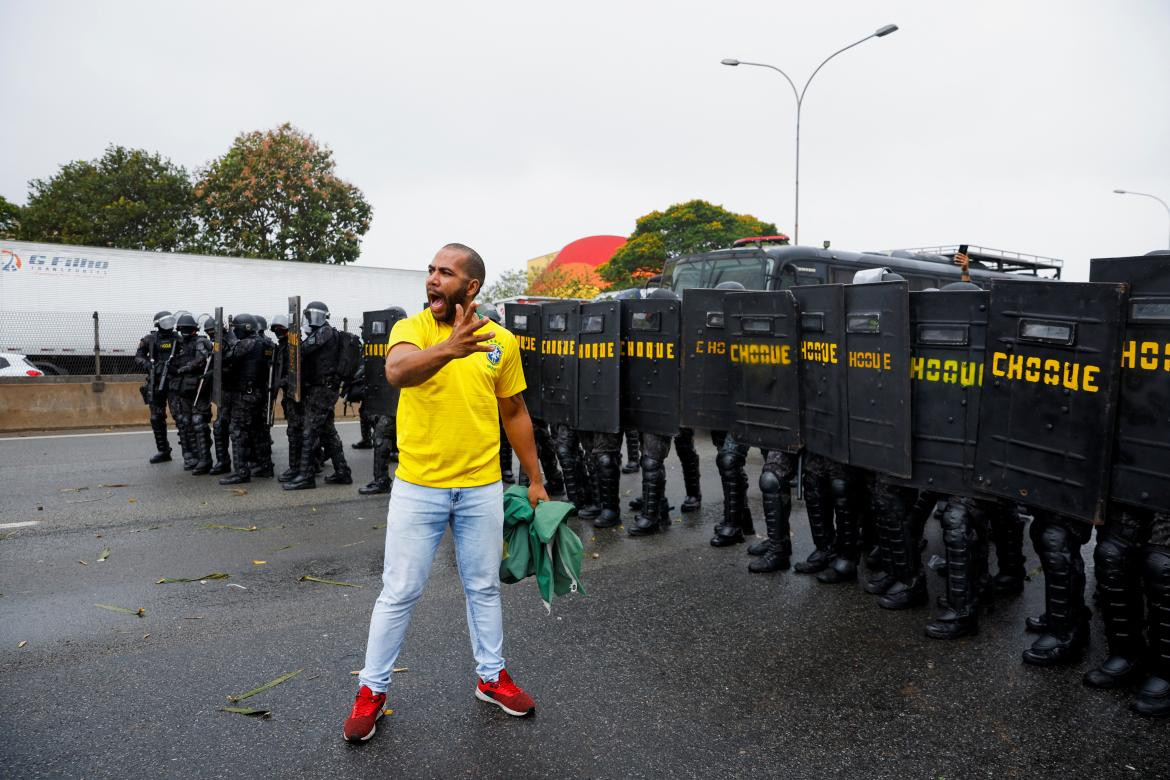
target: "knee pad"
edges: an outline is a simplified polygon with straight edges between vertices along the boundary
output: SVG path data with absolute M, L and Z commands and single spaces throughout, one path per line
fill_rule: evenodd
M 1148 592 L 1150 587 L 1161 588 L 1170 587 L 1170 548 L 1154 545 L 1146 545 L 1143 560 L 1143 570 Z
M 745 460 L 736 453 L 727 451 L 720 451 L 716 458 L 716 463 L 718 471 L 722 474 L 735 471 L 743 467 Z
M 773 494 L 782 492 L 782 489 L 786 486 L 773 471 L 765 469 L 761 474 L 759 480 L 759 487 L 762 493 L 767 494 Z
M 603 469 L 618 468 L 618 463 L 612 452 L 599 452 L 596 456 L 596 462 L 597 468 L 603 470 Z
M 1129 544 L 1110 535 L 1105 535 L 1098 540 L 1093 556 L 1096 569 L 1119 571 L 1125 566 L 1127 556 L 1131 548 Z

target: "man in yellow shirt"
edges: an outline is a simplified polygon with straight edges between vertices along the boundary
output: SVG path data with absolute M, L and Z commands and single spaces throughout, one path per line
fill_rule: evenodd
M 468 246 L 451 243 L 440 249 L 427 269 L 428 309 L 398 322 L 391 331 L 384 371 L 390 384 L 401 389 L 398 411 L 399 463 L 388 509 L 382 592 L 374 607 L 358 695 L 342 732 L 349 742 L 369 740 L 383 711 L 393 666 L 400 651 L 414 605 L 423 592 L 438 545 L 450 525 L 466 601 L 467 620 L 477 674 L 476 697 L 500 707 L 510 715 L 523 716 L 535 712 L 534 700 L 510 679 L 502 655 L 503 638 L 499 574 L 502 557 L 503 507 L 499 450 L 500 422 L 530 481 L 528 496 L 533 506 L 548 498 L 541 479 L 531 421 L 521 394 L 526 387 L 516 340 L 505 328 L 477 315 L 474 299 L 486 278 L 482 257 Z

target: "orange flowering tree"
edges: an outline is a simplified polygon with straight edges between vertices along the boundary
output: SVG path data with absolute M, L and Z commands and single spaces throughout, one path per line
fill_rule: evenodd
M 547 268 L 535 276 L 528 285 L 527 294 L 561 298 L 579 298 L 590 299 L 599 293 L 600 289 L 586 274 L 575 273 L 568 269 L 560 267 Z
M 202 229 L 201 249 L 210 253 L 305 262 L 344 264 L 358 259 L 361 237 L 369 230 L 372 210 L 359 188 L 337 177 L 332 151 L 318 144 L 312 136 L 286 123 L 273 130 L 240 134 L 226 154 L 200 169 L 195 187 L 195 212 Z

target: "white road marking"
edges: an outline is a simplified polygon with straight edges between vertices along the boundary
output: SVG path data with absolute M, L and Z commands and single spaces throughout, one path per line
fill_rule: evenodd
M 23 522 L 4 523 L 0 525 L 0 529 L 7 529 L 27 527 L 38 525 L 41 521 L 21 521 Z
M 16 435 L 0 437 L 0 442 L 25 441 L 35 440 L 58 439 L 136 435 L 152 434 L 152 430 L 148 430 L 90 433 L 66 434 L 60 434 L 29 436 Z M 335 421 L 335 425 L 354 424 L 359 420 Z M 286 428 L 287 423 L 275 424 L 272 428 Z M 175 428 L 169 428 L 168 433 L 175 432 Z

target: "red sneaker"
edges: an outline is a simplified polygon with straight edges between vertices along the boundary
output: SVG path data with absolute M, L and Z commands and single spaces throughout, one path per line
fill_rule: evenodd
M 385 693 L 374 694 L 367 686 L 361 685 L 349 717 L 345 722 L 343 732 L 346 741 L 357 743 L 367 740 L 376 733 L 376 722 L 382 717 L 387 697 Z
M 512 681 L 506 670 L 501 670 L 498 680 L 494 682 L 487 682 L 481 679 L 478 682 L 475 695 L 480 700 L 495 704 L 507 713 L 514 716 L 521 717 L 529 715 L 535 712 L 535 704 L 532 698 Z

